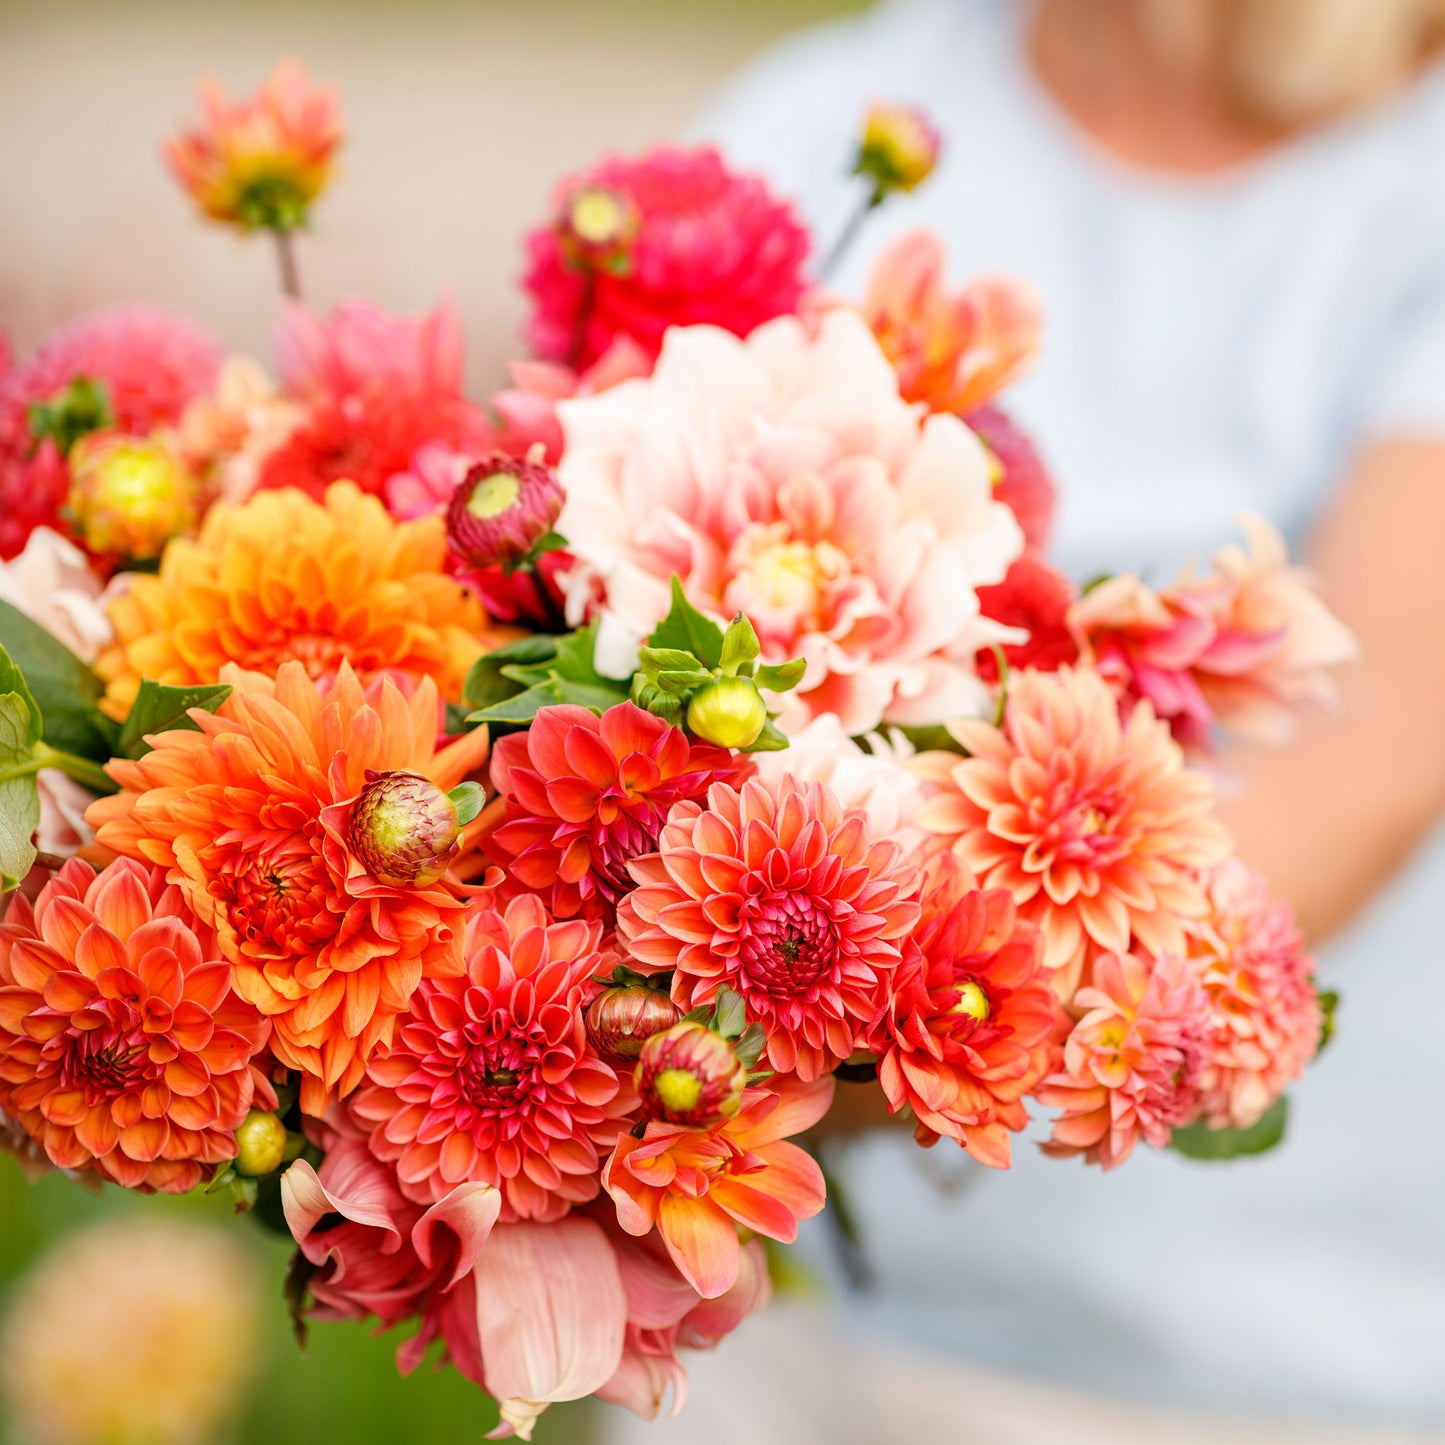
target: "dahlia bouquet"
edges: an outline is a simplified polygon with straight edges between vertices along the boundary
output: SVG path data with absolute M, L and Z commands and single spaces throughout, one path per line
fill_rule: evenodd
M 1032 446 L 993 403 L 1034 357 L 1040 316 L 1027 290 L 999 279 L 948 290 L 939 243 L 914 234 L 885 249 L 860 302 L 830 294 L 812 269 L 813 242 L 789 204 L 706 148 L 609 159 L 558 187 L 553 217 L 527 238 L 530 357 L 482 404 L 464 394 L 462 334 L 452 307 L 400 318 L 353 300 L 320 317 L 301 304 L 295 241 L 328 181 L 342 130 L 334 99 L 290 63 L 244 103 L 205 89 L 203 121 L 168 146 L 172 170 L 207 217 L 275 240 L 285 288 L 274 378 L 170 313 L 139 305 L 81 317 L 0 373 L 0 1030 L 0 1125 L 22 1161 L 143 1192 L 222 1191 L 297 1243 L 287 1290 L 295 1316 L 406 1325 L 402 1370 L 436 1350 L 500 1402 L 501 1432 L 526 1436 L 548 1403 L 594 1394 L 650 1415 L 685 1393 L 680 1351 L 713 1346 L 768 1298 L 767 1241 L 788 1242 L 826 1200 L 810 1134 L 845 1090 L 999 1170 L 1032 1114 L 1053 1117 L 1045 1150 L 1113 1168 L 1142 1143 L 1222 1156 L 1278 1139 L 1285 1088 L 1320 1047 L 1329 1014 L 1289 911 L 1232 852 L 1206 762 L 1219 730 L 1281 738 L 1303 707 L 1323 703 L 1352 642 L 1263 521 L 1204 570 L 1160 591 L 1125 573 L 1080 590 L 1045 561 L 1054 491 Z M 939 140 L 917 113 L 879 106 L 858 144 L 859 216 L 927 179 Z

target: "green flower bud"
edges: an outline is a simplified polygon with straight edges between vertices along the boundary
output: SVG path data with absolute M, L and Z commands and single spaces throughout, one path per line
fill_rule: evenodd
M 237 1153 L 234 1164 L 237 1173 L 246 1177 L 256 1177 L 274 1172 L 283 1163 L 288 1141 L 287 1129 L 275 1113 L 252 1110 L 236 1131 Z
M 687 724 L 691 731 L 704 742 L 731 749 L 746 748 L 756 741 L 767 722 L 766 705 L 752 680 L 739 677 L 721 677 L 706 685 L 693 695 L 687 710 Z
M 443 878 L 456 850 L 459 826 L 455 803 L 440 787 L 421 775 L 403 771 L 367 773 L 367 781 L 354 806 L 349 833 L 351 846 L 364 866 L 380 882 L 396 888 L 428 887 Z

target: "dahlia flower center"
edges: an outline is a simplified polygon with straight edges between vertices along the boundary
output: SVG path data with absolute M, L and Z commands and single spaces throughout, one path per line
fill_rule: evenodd
M 471 1046 L 460 1061 L 455 1076 L 464 1098 L 480 1115 L 493 1118 L 515 1113 L 531 1099 L 536 1084 L 534 1060 L 529 1058 L 525 1039 L 510 1037 L 483 1037 L 480 1026 L 472 1025 L 467 1030 L 467 1041 Z
M 702 1083 L 697 1074 L 688 1069 L 670 1068 L 658 1073 L 652 1083 L 652 1090 L 666 1109 L 675 1112 L 685 1112 L 697 1108 L 702 1096 Z
M 724 599 L 729 609 L 743 610 L 757 623 L 761 617 L 764 626 L 771 615 L 790 621 L 789 633 L 818 630 L 825 626 L 828 596 L 834 584 L 850 570 L 847 556 L 832 543 L 797 540 L 784 523 L 750 526 L 735 543 L 729 561 L 732 574 Z
M 745 917 L 739 958 L 743 975 L 753 987 L 776 998 L 792 998 L 835 980 L 838 958 L 838 931 L 834 919 L 816 899 L 801 894 L 775 893 L 754 903 L 751 917 Z
M 148 1044 L 140 1027 L 124 1029 L 92 1029 L 66 1036 L 67 1050 L 59 1069 L 63 1086 L 83 1091 L 87 1104 L 93 1104 L 131 1091 L 156 1071 L 148 1068 Z
M 308 953 L 310 944 L 326 936 L 329 917 L 336 910 L 315 850 L 319 824 L 312 818 L 281 835 L 241 833 L 233 853 L 218 865 L 209 891 L 225 906 L 229 922 L 244 945 L 259 945 L 268 951 L 281 950 L 294 955 Z M 330 929 L 334 931 L 336 919 L 330 918 Z
M 1119 834 L 1125 811 L 1124 800 L 1116 790 L 1107 788 L 1079 790 L 1064 784 L 1057 789 L 1053 797 L 1035 799 L 1032 810 L 1038 830 L 1033 852 L 1049 861 L 1080 865 L 1097 869 L 1109 866 L 1129 852 L 1129 841 Z
M 467 510 L 475 517 L 485 520 L 501 515 L 516 503 L 520 490 L 520 481 L 516 476 L 502 471 L 483 478 L 474 485 L 466 503 Z
M 623 240 L 636 226 L 636 212 L 628 198 L 609 188 L 598 186 L 585 186 L 574 193 L 567 205 L 566 223 L 575 237 L 590 246 L 603 246 Z

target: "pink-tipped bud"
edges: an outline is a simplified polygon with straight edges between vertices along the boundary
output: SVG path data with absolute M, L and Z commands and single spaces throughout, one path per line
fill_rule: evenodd
M 140 561 L 157 559 L 168 541 L 191 526 L 195 519 L 196 482 L 170 447 L 161 440 L 92 431 L 76 441 L 70 453 L 71 485 L 67 506 L 76 533 L 91 552 L 104 557 Z
M 633 245 L 640 229 L 641 217 L 636 205 L 628 195 L 613 188 L 585 183 L 569 194 L 564 202 L 556 223 L 557 234 L 567 261 L 578 269 L 606 271 L 623 275 L 630 266 Z
M 587 1010 L 586 1019 L 587 1034 L 598 1054 L 609 1064 L 626 1068 L 633 1066 L 648 1039 L 676 1024 L 681 1016 L 681 1011 L 665 992 L 641 984 L 610 988 L 597 996 Z
M 402 771 L 377 773 L 368 771 L 366 784 L 353 806 L 349 835 L 352 848 L 369 873 L 381 883 L 398 888 L 428 887 L 442 878 L 456 852 L 459 826 L 455 803 L 439 786 L 421 775 Z
M 553 470 L 545 465 L 519 461 L 499 453 L 474 465 L 454 493 L 447 512 L 447 534 L 452 553 L 468 566 L 482 568 L 497 565 L 512 567 L 528 558 L 553 528 L 562 509 L 564 493 Z
M 941 136 L 928 117 L 921 110 L 900 106 L 874 105 L 867 115 L 854 172 L 872 178 L 879 198 L 893 191 L 912 191 L 931 175 L 937 163 L 941 147 Z
M 683 1021 L 648 1039 L 642 1049 L 634 1074 L 644 1118 L 692 1128 L 711 1128 L 736 1114 L 739 1109 L 748 1072 L 726 1039 L 698 1022 Z

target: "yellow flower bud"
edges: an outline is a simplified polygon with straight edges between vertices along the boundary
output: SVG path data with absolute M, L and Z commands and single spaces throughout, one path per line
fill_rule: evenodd
M 169 446 L 157 438 L 146 439 L 112 433 L 91 433 L 78 440 L 70 453 L 71 485 L 67 508 L 77 533 L 88 549 L 101 556 L 139 561 L 157 558 L 168 541 L 191 526 L 195 518 L 196 482 Z
M 687 725 L 700 740 L 730 749 L 746 748 L 756 741 L 767 722 L 767 709 L 755 684 L 749 678 L 721 677 L 701 688 L 691 699 L 687 713 Z
M 235 1167 L 238 1174 L 249 1178 L 273 1173 L 283 1162 L 288 1140 L 287 1130 L 276 1114 L 253 1109 L 236 1131 L 237 1151 Z
M 876 104 L 867 115 L 856 167 L 857 173 L 873 177 L 880 195 L 894 190 L 911 191 L 924 182 L 931 174 L 937 162 L 941 144 L 939 134 L 928 118 L 918 109 Z

